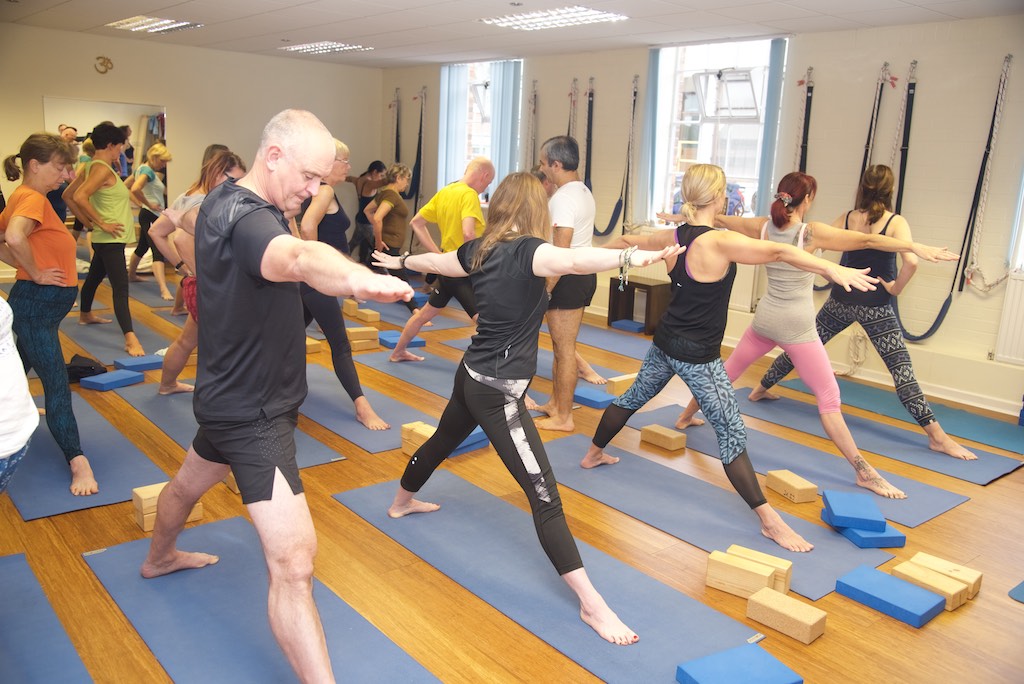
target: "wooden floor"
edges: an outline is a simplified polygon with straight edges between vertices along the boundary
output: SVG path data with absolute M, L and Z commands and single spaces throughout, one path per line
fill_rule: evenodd
M 908 532 L 908 543 L 883 570 L 922 550 L 984 572 L 984 585 L 978 597 L 955 612 L 941 614 L 922 629 L 913 628 L 833 593 L 814 604 L 829 613 L 826 634 L 808 647 L 745 618 L 745 600 L 704 586 L 706 553 L 564 487 L 563 500 L 574 536 L 768 636 L 761 645 L 811 682 L 1024 682 L 1024 605 L 1008 598 L 1007 591 L 1024 579 L 1024 469 L 983 487 L 868 454 L 877 467 L 971 497 L 968 502 Z M 330 499 L 337 492 L 399 478 L 407 459 L 398 450 L 372 455 L 303 418 L 299 426 L 347 456 L 346 460 L 301 471 L 319 538 L 316 576 L 444 682 L 590 682 L 598 679 Z M 0 497 L 0 555 L 24 553 L 89 672 L 97 682 L 166 682 L 170 678 L 82 560 L 81 553 L 147 536 L 135 525 L 130 501 L 24 523 L 7 497 Z M 115 394 L 84 391 L 79 392 L 169 475 L 173 475 L 184 456 L 178 445 Z M 490 448 L 450 460 L 444 467 L 524 510 L 526 500 Z M 639 442 L 638 432 L 627 428 L 613 442 L 729 489 L 718 461 L 691 451 L 677 457 Z M 445 400 L 376 371 L 359 367 L 364 384 L 439 416 Z M 246 513 L 238 497 L 219 484 L 204 497 L 204 523 Z M 591 362 L 627 373 L 637 371 L 640 362 L 607 351 L 582 347 Z M 432 353 L 456 360 L 460 352 L 435 342 L 468 335 L 468 328 L 433 332 L 423 329 Z M 837 454 L 831 443 L 747 418 L 760 429 Z M 769 501 L 777 508 L 819 524 L 817 506 L 792 504 L 768 490 Z M 172 337 L 177 329 L 133 300 L 136 320 Z M 575 412 L 577 433 L 592 435 L 601 413 L 583 407 Z M 651 407 L 684 401 L 689 397 L 676 379 Z M 742 377 L 738 385 L 753 385 L 764 368 L 758 365 Z M 329 366 L 329 353 L 325 346 L 308 360 Z M 549 381 L 536 380 L 538 390 L 550 391 Z M 148 372 L 147 382 L 156 383 L 158 372 Z M 573 612 L 565 613 L 566 623 L 579 619 Z M 99 297 L 110 303 L 105 285 Z M 64 353 L 79 351 L 71 342 Z M 344 680 L 344 665 L 336 674 Z

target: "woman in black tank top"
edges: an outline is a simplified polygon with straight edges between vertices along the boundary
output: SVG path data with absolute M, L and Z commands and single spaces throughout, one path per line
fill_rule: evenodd
M 358 211 L 355 218 L 355 228 L 349 245 L 351 254 L 355 257 L 357 249 L 360 250 L 358 261 L 363 264 L 369 266 L 371 262 L 371 255 L 375 248 L 371 223 L 364 213 L 365 209 L 375 197 L 377 190 L 386 183 L 384 176 L 387 167 L 381 160 L 375 160 L 370 164 L 365 172 L 358 177 L 350 176 L 346 177 L 347 181 L 355 184 L 358 200 Z

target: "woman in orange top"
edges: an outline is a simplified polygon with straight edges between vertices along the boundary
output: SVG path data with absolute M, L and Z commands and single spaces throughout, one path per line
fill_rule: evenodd
M 0 217 L 0 259 L 17 268 L 17 278 L 8 300 L 14 316 L 13 330 L 17 337 L 17 348 L 26 372 L 35 369 L 43 385 L 47 426 L 68 462 L 72 475 L 71 492 L 76 495 L 92 495 L 99 490 L 88 460 L 82 452 L 77 423 L 73 414 L 68 377 L 58 334 L 58 326 L 73 305 L 77 295 L 76 242 L 45 196 L 69 179 L 75 158 L 72 147 L 55 134 L 38 133 L 31 136 L 22 144 L 19 154 L 8 156 L 3 163 L 6 177 L 13 182 L 24 175 L 23 183 L 15 190 Z

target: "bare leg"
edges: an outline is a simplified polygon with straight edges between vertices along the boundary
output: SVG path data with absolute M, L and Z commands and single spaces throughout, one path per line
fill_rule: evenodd
M 154 260 L 152 266 L 154 278 L 160 290 L 161 300 L 170 301 L 175 298 L 170 293 L 167 284 L 165 272 L 165 266 L 164 262 Z
M 194 392 L 194 386 L 178 381 L 178 377 L 186 365 L 190 355 L 197 345 L 198 327 L 193 318 L 189 315 L 180 334 L 169 346 L 164 356 L 160 383 L 158 389 L 158 393 L 164 395 L 182 392 Z
M 841 414 L 841 412 L 819 414 L 825 431 L 854 469 L 856 473 L 856 484 L 884 497 L 899 499 L 906 498 L 906 494 L 883 479 L 874 468 L 863 459 Z
M 128 269 L 128 278 L 130 282 L 142 282 L 146 280 L 137 273 L 137 268 L 141 260 L 139 256 L 133 253 L 130 258 Z
M 580 464 L 583 468 L 588 469 L 597 467 L 603 465 L 612 465 L 619 462 L 619 458 L 606 454 L 602 449 L 591 443 L 587 451 Z
M 752 390 L 749 396 L 750 401 L 759 401 L 763 399 L 770 400 L 776 400 L 780 398 L 779 395 L 772 393 L 766 389 L 758 382 Z
M 575 353 L 578 377 L 592 384 L 603 385 L 607 384 L 607 379 L 596 372 L 588 361 L 577 351 Z
M 98 484 L 95 478 L 88 459 L 82 454 L 74 457 L 69 463 L 72 476 L 72 481 L 70 487 L 71 493 L 76 496 L 86 496 L 98 493 Z
M 376 413 L 365 396 L 360 396 L 354 400 L 354 404 L 357 420 L 370 430 L 386 430 L 390 428 L 390 425 L 382 419 Z
M 176 546 L 177 539 L 193 506 L 208 489 L 228 475 L 229 469 L 227 465 L 210 462 L 203 459 L 190 447 L 180 470 L 163 489 L 158 500 L 157 513 L 149 551 L 140 571 L 143 577 L 152 578 L 185 569 L 198 568 L 215 563 L 220 559 L 213 555 L 180 551 Z
M 972 452 L 965 448 L 955 441 L 945 432 L 937 421 L 935 421 L 923 427 L 929 439 L 929 448 L 935 451 L 946 454 L 950 456 L 964 460 L 976 460 L 977 456 Z
M 620 645 L 630 645 L 636 643 L 640 637 L 623 623 L 607 604 L 591 583 L 584 568 L 580 568 L 564 574 L 563 578 L 580 600 L 580 616 L 583 621 L 590 626 L 605 640 Z
M 183 291 L 179 284 L 175 294 L 174 303 L 171 310 L 171 315 L 186 315 L 188 312 L 184 305 L 184 298 Z
M 785 549 L 796 552 L 807 552 L 813 549 L 813 545 L 808 542 L 800 535 L 795 532 L 767 502 L 753 509 L 760 519 L 762 535 L 773 540 Z
M 575 343 L 580 324 L 582 320 L 583 309 L 561 310 L 556 309 L 547 311 L 547 320 L 554 350 L 553 375 L 553 389 L 549 403 L 540 408 L 549 417 L 537 422 L 537 427 L 541 429 L 572 432 L 575 428 L 572 412 L 572 401 L 577 378 Z
M 124 334 L 125 340 L 125 351 L 131 356 L 136 357 L 145 355 L 145 352 L 142 346 L 134 332 L 129 332 Z
M 704 420 L 694 416 L 699 411 L 699 404 L 695 398 L 691 398 L 687 406 L 677 419 L 675 427 L 681 430 L 691 426 L 699 426 L 704 424 Z
M 414 498 L 414 493 L 404 489 L 400 486 L 391 505 L 388 509 L 388 515 L 392 518 L 399 518 L 409 514 L 420 513 L 427 513 L 439 510 L 440 505 L 432 503 L 420 501 Z
M 408 345 L 414 338 L 425 324 L 433 319 L 440 310 L 428 303 L 408 320 L 403 329 L 395 348 L 389 358 L 392 362 L 415 361 L 421 361 L 425 358 L 407 351 Z
M 301 682 L 333 682 L 334 678 L 321 620 L 312 593 L 312 581 L 317 542 L 312 520 L 304 493 L 293 494 L 283 474 L 277 470 L 271 500 L 248 504 L 249 514 L 260 536 L 269 573 L 268 615 L 272 633 Z

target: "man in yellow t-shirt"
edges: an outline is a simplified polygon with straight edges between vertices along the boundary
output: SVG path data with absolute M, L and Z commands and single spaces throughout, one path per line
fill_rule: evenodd
M 485 227 L 479 196 L 494 179 L 495 171 L 491 161 L 481 156 L 470 161 L 461 180 L 444 186 L 413 218 L 409 223 L 417 237 L 427 250 L 436 253 L 454 251 L 467 241 L 482 235 Z M 427 304 L 408 320 L 390 358 L 392 362 L 421 361 L 425 358 L 409 352 L 407 346 L 425 324 L 432 319 L 454 296 L 472 318 L 476 317 L 475 299 L 469 281 L 462 279 L 439 276 Z M 441 245 L 439 249 L 427 230 L 427 222 L 437 223 L 441 236 Z

